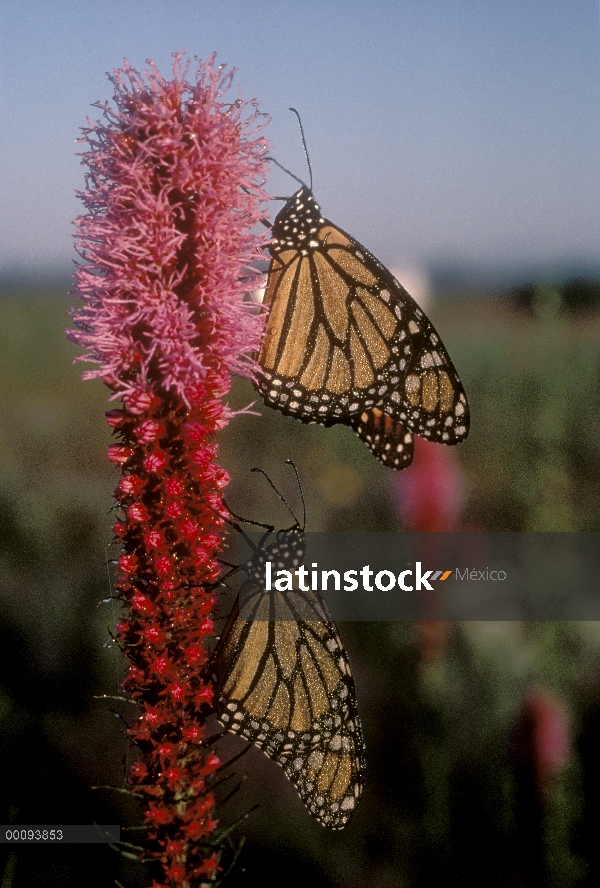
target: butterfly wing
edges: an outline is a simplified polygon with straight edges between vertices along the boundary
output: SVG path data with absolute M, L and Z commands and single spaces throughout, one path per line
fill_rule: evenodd
M 309 594 L 303 596 L 299 612 L 293 599 L 286 603 L 295 619 L 275 620 L 240 618 L 238 597 L 213 656 L 213 669 L 218 695 L 216 707 L 218 718 L 226 729 L 243 737 L 260 748 L 283 768 L 311 814 L 324 825 L 334 829 L 342 829 L 354 813 L 363 789 L 364 747 L 349 662 L 336 628 L 323 604 Z M 255 599 L 254 617 L 266 616 L 261 610 L 269 599 L 250 578 L 245 581 L 245 601 Z
M 410 465 L 413 457 L 413 435 L 398 421 L 378 408 L 371 408 L 351 420 L 350 424 L 360 439 L 364 441 L 378 459 L 389 467 L 400 470 Z
M 362 427 L 356 418 L 375 407 L 395 420 L 388 430 L 399 439 L 396 424 L 401 424 L 407 431 L 444 444 L 455 444 L 467 437 L 469 425 L 468 405 L 460 379 L 435 329 L 418 305 L 388 270 L 356 240 L 323 218 L 310 190 L 304 187 L 282 208 L 273 225 L 272 257 L 265 300 L 270 311 L 263 343 L 258 359 L 263 371 L 258 386 L 266 404 L 301 420 L 329 425 L 341 423 Z

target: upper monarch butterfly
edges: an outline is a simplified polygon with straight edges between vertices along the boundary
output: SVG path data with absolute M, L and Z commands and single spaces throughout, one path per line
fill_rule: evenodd
M 320 823 L 334 829 L 343 829 L 356 809 L 364 784 L 364 746 L 353 681 L 348 658 L 325 604 L 310 593 L 304 593 L 299 608 L 293 595 L 285 603 L 292 619 L 268 619 L 271 602 L 265 599 L 265 560 L 273 561 L 273 576 L 280 569 L 293 569 L 302 563 L 305 550 L 304 527 L 296 520 L 291 528 L 277 532 L 275 541 L 267 543 L 274 530 L 273 526 L 259 525 L 267 529 L 256 547 L 236 522 L 230 522 L 254 549 L 254 554 L 242 569 L 246 576 L 212 657 L 211 667 L 217 692 L 216 715 L 227 730 L 242 736 L 257 746 L 278 763 L 295 786 L 305 806 Z M 250 614 L 240 618 L 239 603 L 241 594 L 250 604 Z
M 442 444 L 457 444 L 469 434 L 469 407 L 460 379 L 433 325 L 401 284 L 373 255 L 348 234 L 323 218 L 312 193 L 312 171 L 310 188 L 304 184 L 285 204 L 272 225 L 271 259 L 264 303 L 270 309 L 258 362 L 262 370 L 256 385 L 266 404 L 306 423 L 349 424 L 384 464 L 399 470 L 409 466 L 413 453 L 413 433 Z M 310 164 L 300 121 L 306 157 Z

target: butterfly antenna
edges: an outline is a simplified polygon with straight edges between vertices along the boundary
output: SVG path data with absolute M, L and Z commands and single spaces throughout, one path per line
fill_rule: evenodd
M 310 190 L 312 191 L 313 182 L 311 165 L 308 151 L 305 136 L 301 119 L 298 111 L 294 108 L 290 106 L 289 110 L 296 114 L 298 119 L 302 138 L 305 155 L 306 158 L 310 176 Z
M 273 163 L 293 178 L 302 185 L 306 188 L 306 183 L 293 173 L 285 167 L 273 157 L 267 157 L 266 160 Z M 271 199 L 277 200 L 281 199 L 286 201 L 290 198 L 282 198 L 276 197 Z
M 254 468 L 250 471 L 262 474 L 266 479 L 274 491 L 286 507 L 294 519 L 297 526 L 299 526 L 299 522 L 296 516 L 290 506 L 276 487 L 268 475 L 263 469 L 258 468 Z
M 292 466 L 295 474 L 300 494 L 303 507 L 303 521 L 302 532 L 306 531 L 305 530 L 306 524 L 306 511 L 305 500 L 301 483 L 299 475 L 297 468 L 295 464 L 292 460 L 288 459 L 285 463 Z

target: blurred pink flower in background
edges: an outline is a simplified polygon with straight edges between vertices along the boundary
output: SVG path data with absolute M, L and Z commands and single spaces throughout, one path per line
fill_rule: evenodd
M 392 496 L 396 513 L 406 530 L 414 532 L 445 532 L 459 530 L 463 496 L 463 485 L 460 471 L 453 449 L 415 437 L 414 459 L 408 470 L 396 474 L 393 480 Z M 436 663 L 443 655 L 447 646 L 450 622 L 437 620 L 424 620 L 417 623 L 420 656 L 423 663 Z M 422 592 L 422 606 L 425 613 L 429 610 L 435 614 L 437 594 Z
M 570 755 L 572 742 L 568 708 L 565 703 L 557 694 L 542 686 L 534 685 L 526 690 L 523 697 L 519 724 L 523 732 L 524 744 L 528 746 L 539 792 L 544 793 L 550 788 L 554 779 L 566 764 Z
M 512 770 L 512 791 L 513 823 L 510 838 L 510 851 L 511 885 L 544 886 L 549 884 L 546 860 L 546 812 L 551 790 L 558 775 L 568 761 L 572 746 L 569 712 L 566 703 L 554 692 L 542 686 L 532 684 L 523 693 L 508 740 L 507 758 Z
M 460 469 L 455 456 L 454 448 L 443 446 L 415 437 L 413 462 L 407 470 L 396 474 L 393 480 L 393 499 L 396 513 L 406 530 L 416 532 L 431 532 L 456 531 L 461 529 L 459 525 L 461 516 L 463 497 L 463 484 Z

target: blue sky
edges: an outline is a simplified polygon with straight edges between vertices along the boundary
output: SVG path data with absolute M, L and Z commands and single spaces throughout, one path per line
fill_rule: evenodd
M 301 0 L 240 0 L 232 2 L 193 0 L 95 0 L 91 2 L 46 2 L 7 0 L 0 3 L 0 207 L 0 268 L 7 270 L 68 264 L 72 260 L 71 219 L 80 211 L 74 192 L 84 181 L 74 142 L 93 101 L 112 96 L 106 73 L 127 57 L 136 68 L 152 57 L 165 74 L 174 51 L 182 49 L 204 58 L 216 49 L 220 61 L 239 68 L 237 79 L 245 98 L 255 97 L 272 119 L 267 131 L 277 159 L 302 177 L 307 175 L 296 120 L 287 109 L 292 104 L 301 111 L 312 161 L 315 194 L 327 216 L 349 231 L 390 266 L 405 260 L 482 267 L 549 267 L 563 264 L 600 266 L 600 163 L 599 159 L 600 65 L 597 0 L 501 0 L 491 3 L 474 0 Z M 276 170 L 268 184 L 273 194 L 291 194 L 295 183 Z

